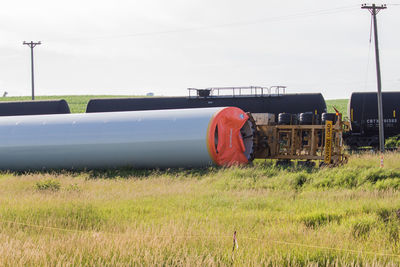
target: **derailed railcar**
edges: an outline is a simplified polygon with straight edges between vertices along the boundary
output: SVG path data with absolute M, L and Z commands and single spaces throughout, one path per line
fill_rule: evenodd
M 242 138 L 254 135 L 254 129 L 248 115 L 243 111 L 234 107 L 190 109 L 182 110 L 117 112 L 103 113 L 58 114 L 49 116 L 14 116 L 0 117 L 0 170 L 7 170 L 92 169 L 97 168 L 112 168 L 128 166 L 138 168 L 203 167 L 214 165 L 226 166 L 244 164 L 249 163 L 253 158 L 254 146 L 253 138 Z
M 305 94 L 261 95 L 232 95 L 216 96 L 208 95 L 202 96 L 201 93 L 194 97 L 159 97 L 137 98 L 123 98 L 101 99 L 94 99 L 90 100 L 87 106 L 86 113 L 101 112 L 132 111 L 151 110 L 178 109 L 196 108 L 219 107 L 230 106 L 237 107 L 247 112 L 258 113 L 272 113 L 276 114 L 283 113 L 289 113 L 294 114 L 306 112 L 311 112 L 319 114 L 326 112 L 326 104 L 322 94 L 318 93 Z
M 70 110 L 68 104 L 65 100 L 45 100 L 41 101 L 0 101 L 0 116 L 12 116 L 33 115 L 59 114 L 66 114 L 70 113 Z
M 352 130 L 345 137 L 346 144 L 351 147 L 362 147 L 366 146 L 379 147 L 379 125 L 378 116 L 377 93 L 371 92 L 353 92 L 350 98 L 348 106 L 348 113 Z M 383 92 L 382 97 L 385 138 L 400 134 L 400 123 L 398 118 L 400 110 L 400 92 Z

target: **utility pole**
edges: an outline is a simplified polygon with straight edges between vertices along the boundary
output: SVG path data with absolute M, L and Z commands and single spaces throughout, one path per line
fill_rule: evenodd
M 377 82 L 377 90 L 378 110 L 379 132 L 379 137 L 380 153 L 384 153 L 385 149 L 384 138 L 384 133 L 383 110 L 382 101 L 381 82 L 380 61 L 379 56 L 378 39 L 377 22 L 377 18 L 376 16 L 381 10 L 386 9 L 386 5 L 377 6 L 373 4 L 369 7 L 366 3 L 361 6 L 362 9 L 368 9 L 371 14 L 373 19 L 374 29 L 375 50 L 376 60 Z M 382 161 L 381 166 L 384 165 Z
M 34 41 L 28 42 L 30 43 L 24 41 L 23 44 L 24 45 L 28 45 L 30 47 L 31 51 L 31 73 L 32 91 L 32 100 L 34 100 L 34 63 L 33 50 L 36 45 L 41 45 L 41 42 L 32 42 Z

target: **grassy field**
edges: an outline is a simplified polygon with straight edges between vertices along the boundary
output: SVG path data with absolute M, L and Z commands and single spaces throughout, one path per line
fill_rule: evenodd
M 131 97 L 136 97 L 132 96 L 123 95 L 119 96 L 101 95 L 80 95 L 74 96 L 68 95 L 66 96 L 37 96 L 36 99 L 39 100 L 45 100 L 64 99 L 69 103 L 70 109 L 72 113 L 81 113 L 86 111 L 86 105 L 90 99 L 99 98 L 108 98 Z M 326 101 L 328 112 L 334 112 L 333 105 L 345 116 L 347 115 L 347 107 L 348 99 L 339 99 L 337 100 L 328 100 Z M 32 99 L 28 96 L 24 97 L 0 97 L 0 101 L 14 101 L 28 100 Z
M 348 99 L 338 99 L 334 100 L 326 100 L 326 104 L 327 106 L 328 112 L 335 112 L 333 108 L 334 107 L 338 110 L 344 115 L 342 116 L 347 116 L 347 111 Z
M 169 265 L 209 266 L 224 265 L 245 266 L 249 265 L 292 266 L 318 265 L 325 266 L 385 265 L 397 267 L 400 263 L 400 217 L 396 213 L 400 208 L 400 154 L 390 154 L 386 156 L 385 169 L 379 169 L 376 155 L 352 155 L 347 166 L 329 169 L 305 169 L 294 167 L 283 169 L 266 162 L 257 162 L 251 167 L 226 169 L 218 168 L 187 170 L 133 170 L 125 169 L 104 171 L 15 174 L 4 173 L 0 175 L 0 266 L 26 265 L 30 266 L 43 265 Z M 233 231 L 237 231 L 238 248 L 232 253 Z
M 374 154 L 351 155 L 348 165 L 335 168 L 315 169 L 293 166 L 284 168 L 275 166 L 271 161 L 256 161 L 253 166 L 241 168 L 217 168 L 186 170 L 143 170 L 123 169 L 103 171 L 72 172 L 0 173 L 0 266 L 73 265 L 119 266 L 134 265 L 238 266 L 257 265 L 282 266 L 359 266 L 396 266 L 400 265 L 400 154 L 393 153 L 385 155 L 385 168 L 380 170 L 378 156 Z M 88 99 L 106 96 L 50 96 L 37 99 L 67 99 L 72 112 L 84 112 Z M 333 105 L 346 115 L 347 100 L 328 100 L 327 104 L 330 112 Z M 233 251 L 233 231 L 237 231 L 238 247 Z M 20 100 L 24 98 L 8 98 L 0 100 Z

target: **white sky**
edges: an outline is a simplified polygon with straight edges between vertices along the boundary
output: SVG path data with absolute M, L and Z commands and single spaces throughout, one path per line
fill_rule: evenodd
M 376 91 L 374 46 L 369 44 L 370 22 L 370 13 L 360 8 L 363 2 L 348 0 L 328 1 L 324 0 L 280 1 L 252 0 L 243 1 L 231 0 L 141 0 L 77 0 L 63 1 L 51 0 L 19 1 L 1 0 L 0 22 L 0 93 L 6 91 L 11 95 L 30 95 L 30 48 L 22 45 L 23 41 L 42 41 L 42 45 L 35 47 L 35 79 L 36 95 L 87 94 L 118 94 L 141 95 L 151 91 L 158 95 L 187 95 L 187 87 L 255 86 L 287 85 L 289 93 L 322 92 L 326 99 L 348 98 L 353 91 Z M 383 91 L 400 90 L 400 36 L 397 29 L 400 25 L 400 1 L 396 0 L 388 3 L 388 8 L 378 14 L 379 36 Z

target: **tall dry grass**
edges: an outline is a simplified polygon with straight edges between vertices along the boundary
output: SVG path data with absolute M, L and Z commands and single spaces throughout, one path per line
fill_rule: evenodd
M 396 213 L 400 208 L 400 195 L 397 185 L 400 167 L 398 154 L 388 154 L 386 167 L 383 171 L 374 165 L 378 157 L 371 155 L 352 156 L 348 165 L 337 168 L 317 170 L 293 167 L 284 169 L 268 164 L 256 163 L 253 167 L 224 169 L 213 168 L 202 170 L 133 170 L 125 169 L 110 171 L 39 173 L 20 174 L 4 173 L 0 176 L 0 265 L 10 266 L 27 265 L 208 265 L 252 265 L 289 266 L 322 265 L 326 266 L 383 265 L 396 266 L 400 264 L 400 252 L 399 237 L 400 219 Z M 232 235 L 236 229 L 239 248 L 232 253 Z

